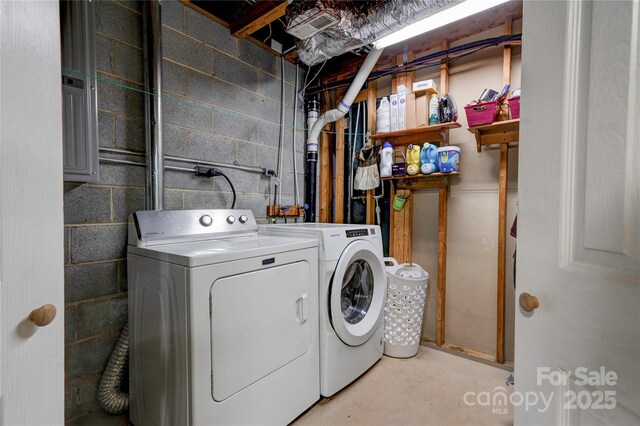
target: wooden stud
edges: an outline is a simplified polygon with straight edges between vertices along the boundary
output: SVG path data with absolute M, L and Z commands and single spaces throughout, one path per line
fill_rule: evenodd
M 335 136 L 335 162 L 336 176 L 335 178 L 334 223 L 344 223 L 344 195 L 345 153 L 344 138 L 345 122 L 344 117 L 336 121 L 335 126 L 336 135 Z
M 320 172 L 319 181 L 319 207 L 318 222 L 325 223 L 331 222 L 332 202 L 332 194 L 333 196 L 332 185 L 333 176 L 332 169 L 332 142 L 334 141 L 333 128 L 333 124 L 327 124 L 324 128 L 320 135 L 319 160 L 319 168 Z M 332 108 L 335 103 L 335 91 L 330 92 L 326 91 L 322 95 L 321 112 L 323 113 Z
M 245 38 L 256 31 L 285 15 L 286 9 L 288 2 L 261 1 L 255 3 L 251 8 L 243 13 L 240 19 L 235 22 L 231 23 L 230 27 L 231 35 L 239 39 Z
M 370 134 L 374 133 L 376 128 L 376 108 L 377 84 L 374 80 L 368 83 L 367 92 L 367 125 L 369 133 Z M 375 224 L 375 202 L 373 196 L 374 190 L 370 190 L 366 192 L 366 224 Z
M 437 302 L 436 325 L 436 344 L 441 347 L 445 341 L 445 323 L 446 301 L 446 271 L 447 249 L 447 221 L 448 207 L 449 183 L 448 181 L 438 190 L 439 198 L 438 235 L 438 262 L 437 269 L 438 273 L 437 282 Z
M 503 87 L 508 83 L 510 83 L 511 71 L 511 46 L 505 45 L 503 48 Z M 505 35 L 512 34 L 512 18 L 508 17 L 505 22 Z
M 506 221 L 507 199 L 507 179 L 508 145 L 504 144 L 500 146 L 499 197 L 498 241 L 498 272 L 497 295 L 497 332 L 496 359 L 498 363 L 504 363 L 505 335 L 504 331 L 505 321 L 505 302 L 506 264 Z
M 449 92 L 449 64 L 447 60 L 449 58 L 443 58 L 442 62 L 440 66 L 440 95 L 443 95 Z M 449 41 L 444 39 L 441 44 L 441 50 L 447 50 L 451 47 Z

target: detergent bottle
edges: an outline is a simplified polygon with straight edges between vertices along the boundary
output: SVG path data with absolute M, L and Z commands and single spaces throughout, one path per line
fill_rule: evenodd
M 429 174 L 437 172 L 437 147 L 433 144 L 426 142 L 423 146 L 420 152 L 420 158 L 421 166 L 420 170 L 422 174 Z
M 420 146 L 418 145 L 409 144 L 407 148 L 406 154 L 407 168 L 406 170 L 408 175 L 416 175 L 420 170 Z
M 376 133 L 381 133 L 390 132 L 390 104 L 387 98 L 383 97 L 378 108 L 376 112 Z
M 393 153 L 393 148 L 391 142 L 385 142 L 381 151 L 380 156 L 380 177 L 392 177 Z
M 439 100 L 437 95 L 434 92 L 431 96 L 429 103 L 429 125 L 435 125 L 439 124 Z

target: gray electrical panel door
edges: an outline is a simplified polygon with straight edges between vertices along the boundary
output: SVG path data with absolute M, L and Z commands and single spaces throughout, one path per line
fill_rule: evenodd
M 60 2 L 62 54 L 62 75 L 64 154 L 64 181 L 70 181 L 94 183 L 99 181 L 99 147 L 98 134 L 96 77 L 94 38 L 95 40 L 94 8 L 93 3 L 86 0 L 69 0 Z

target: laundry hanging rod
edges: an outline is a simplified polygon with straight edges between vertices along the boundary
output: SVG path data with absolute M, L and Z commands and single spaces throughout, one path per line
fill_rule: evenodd
M 165 155 L 163 159 L 171 161 L 187 163 L 197 165 L 204 165 L 208 166 L 241 170 L 254 173 L 259 173 L 266 176 L 276 177 L 277 173 L 273 170 L 256 166 L 249 166 L 234 164 L 219 163 L 201 160 L 196 160 Z M 144 153 L 123 149 L 100 147 L 100 152 L 143 157 L 147 156 Z M 106 160 L 117 160 L 108 158 L 101 157 L 100 160 L 105 162 L 125 164 L 140 166 L 146 166 L 146 163 L 140 163 L 132 162 L 128 160 L 108 161 Z M 172 170 L 169 166 L 165 166 L 164 170 Z

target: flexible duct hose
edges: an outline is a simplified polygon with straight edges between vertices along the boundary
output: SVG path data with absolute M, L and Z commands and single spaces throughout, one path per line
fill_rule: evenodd
M 104 371 L 100 382 L 98 396 L 100 404 L 104 410 L 112 414 L 120 414 L 129 407 L 129 395 L 120 390 L 120 385 L 123 379 L 127 374 L 125 368 L 128 357 L 129 340 L 128 329 L 128 324 L 126 324 L 123 329 L 117 342 L 111 354 L 107 365 Z

